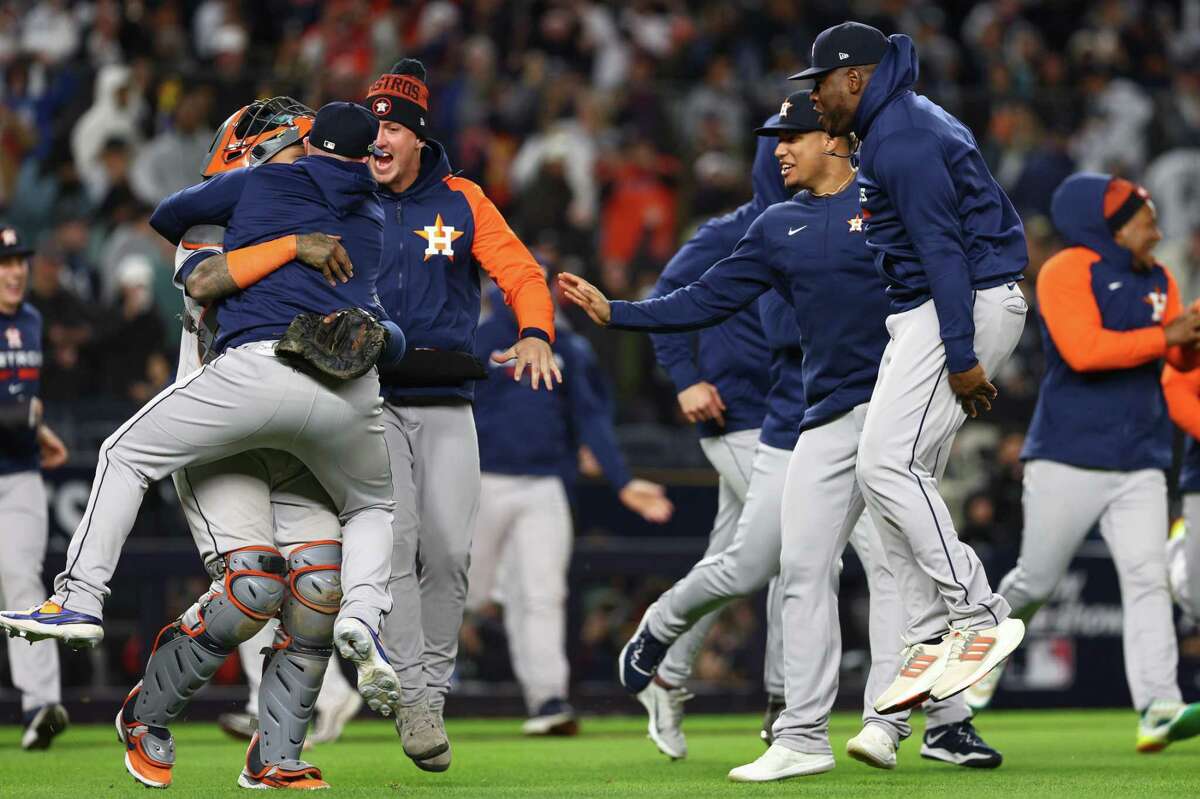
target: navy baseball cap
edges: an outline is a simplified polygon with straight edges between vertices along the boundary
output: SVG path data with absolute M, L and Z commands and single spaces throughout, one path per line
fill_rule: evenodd
M 22 243 L 21 238 L 15 228 L 6 225 L 0 227 L 0 258 L 16 256 L 22 257 L 27 256 L 33 253 L 33 248 Z
M 778 135 L 782 133 L 798 133 L 820 131 L 824 129 L 819 123 L 819 117 L 811 103 L 811 90 L 803 90 L 792 93 L 781 104 L 778 114 L 769 119 L 765 125 L 756 129 L 755 134 L 761 136 Z
M 879 63 L 888 48 L 888 39 L 881 31 L 871 26 L 856 22 L 846 22 L 827 29 L 817 36 L 813 44 L 809 68 L 789 77 L 793 80 L 814 79 L 839 68 Z
M 326 104 L 317 113 L 308 137 L 315 148 L 348 158 L 362 158 L 373 154 L 375 140 L 378 133 L 379 121 L 368 109 L 355 103 L 338 101 Z

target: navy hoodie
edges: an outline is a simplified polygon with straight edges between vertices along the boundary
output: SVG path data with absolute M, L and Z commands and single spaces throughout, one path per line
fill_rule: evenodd
M 331 287 L 321 273 L 294 260 L 238 293 L 217 302 L 218 338 L 213 349 L 218 352 L 252 341 L 277 339 L 300 312 L 328 313 L 351 306 L 372 311 L 382 319 L 388 317 L 375 294 L 383 247 L 383 210 L 375 195 L 377 186 L 366 164 L 313 155 L 304 157 L 291 164 L 267 164 L 250 170 L 226 231 L 225 246 L 229 251 L 288 235 L 317 231 L 340 237 L 354 267 L 354 274 L 347 283 Z
M 877 266 L 886 281 L 895 313 L 910 310 L 932 298 L 936 308 L 950 373 L 967 371 L 977 363 L 974 350 L 973 291 L 1020 280 L 1028 259 L 1022 223 L 1007 196 L 991 175 L 970 131 L 947 111 L 911 89 L 918 77 L 918 57 L 911 38 L 899 34 L 889 37 L 889 46 L 868 84 L 854 118 L 853 127 L 860 140 L 858 181 L 869 246 L 875 253 Z
M 1064 322 L 1073 321 L 1065 316 L 1072 311 L 1099 322 L 1104 331 L 1127 332 L 1162 326 L 1178 310 L 1178 292 L 1168 271 L 1159 264 L 1147 271 L 1134 271 L 1131 252 L 1115 243 L 1103 215 L 1104 194 L 1111 176 L 1083 173 L 1068 178 L 1054 193 L 1051 204 L 1052 222 L 1070 246 L 1047 261 L 1038 278 L 1039 311 L 1045 355 L 1045 373 L 1022 455 L 1023 459 L 1045 459 L 1087 468 L 1125 471 L 1170 468 L 1172 456 L 1172 426 L 1160 381 L 1163 359 L 1155 357 L 1128 368 L 1104 368 L 1105 342 L 1100 341 L 1092 324 L 1058 328 L 1059 342 L 1051 334 L 1046 318 L 1053 298 Z M 1079 351 L 1096 363 L 1065 357 L 1063 350 L 1069 347 L 1068 356 Z M 1161 333 L 1156 337 L 1159 349 L 1165 349 Z M 1086 331 L 1067 339 L 1075 331 Z
M 719 324 L 692 335 L 651 334 L 651 338 L 658 362 L 669 374 L 677 390 L 681 391 L 703 380 L 716 386 L 726 406 L 724 428 L 710 420 L 696 424 L 699 435 L 706 437 L 761 427 L 766 410 L 765 397 L 771 384 L 767 369 L 768 347 L 757 307 L 750 307 Z M 752 222 L 770 205 L 788 199 L 774 153 L 777 137 L 759 136 L 752 172 L 754 197 L 731 213 L 712 219 L 700 227 L 666 265 L 650 297 L 660 297 L 696 281 L 710 266 L 731 253 Z M 767 120 L 766 127 L 778 124 L 780 118 L 776 115 Z
M 806 404 L 800 431 L 824 424 L 870 398 L 888 336 L 884 325 L 889 303 L 864 238 L 857 188 L 852 184 L 834 196 L 815 197 L 805 190 L 791 200 L 770 206 L 752 224 L 731 255 L 714 265 L 696 282 L 665 297 L 636 302 L 611 302 L 612 328 L 665 332 L 698 329 L 728 318 L 774 287 L 795 310 L 803 358 L 803 383 Z
M 475 386 L 474 416 L 478 434 L 481 471 L 501 474 L 558 476 L 571 486 L 578 471 L 577 450 L 584 443 L 593 451 L 609 483 L 618 491 L 632 479 L 616 443 L 611 396 L 589 343 L 558 320 L 552 348 L 563 376 L 563 382 L 552 391 L 531 391 L 528 370 L 519 382 L 513 380 L 515 362 L 500 365 L 491 360 L 492 354 L 508 350 L 517 335 L 517 321 L 498 290 L 489 291 L 490 314 L 477 326 L 475 355 L 487 364 L 489 377 Z

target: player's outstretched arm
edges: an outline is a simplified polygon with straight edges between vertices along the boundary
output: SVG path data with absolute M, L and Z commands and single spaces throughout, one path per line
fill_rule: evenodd
M 352 264 L 338 236 L 318 233 L 287 236 L 227 253 L 211 255 L 194 268 L 184 281 L 188 294 L 195 301 L 205 305 L 243 290 L 287 263 L 297 260 L 321 272 L 331 287 L 346 282 L 353 276 Z
M 554 378 L 562 384 L 562 375 L 556 363 L 550 344 L 540 338 L 528 336 L 518 340 L 513 346 L 501 353 L 494 354 L 491 359 L 497 363 L 505 363 L 515 359 L 517 363 L 514 369 L 514 381 L 519 381 L 527 368 L 530 372 L 531 386 L 536 391 L 543 383 L 547 390 L 553 390 Z
M 584 310 L 592 321 L 601 326 L 607 326 L 611 319 L 611 306 L 609 301 L 601 291 L 592 284 L 581 277 L 567 272 L 563 272 L 558 275 L 559 284 L 565 296 L 572 302 Z
M 40 465 L 42 469 L 49 470 L 59 468 L 67 462 L 69 456 L 69 452 L 65 444 L 53 431 L 47 424 L 41 423 L 37 431 L 37 440 L 40 452 Z

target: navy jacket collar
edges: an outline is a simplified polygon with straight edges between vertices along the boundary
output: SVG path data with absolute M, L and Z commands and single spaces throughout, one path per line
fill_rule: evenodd
M 887 51 L 870 79 L 855 115 L 853 123 L 854 132 L 862 140 L 868 135 L 872 124 L 880 112 L 896 98 L 912 90 L 919 76 L 919 62 L 914 44 L 908 36 L 901 34 L 889 36 L 889 45 Z

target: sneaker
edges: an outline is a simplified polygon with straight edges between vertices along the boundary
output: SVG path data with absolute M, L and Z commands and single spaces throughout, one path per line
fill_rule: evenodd
M 992 769 L 1000 766 L 1003 760 L 1002 754 L 987 744 L 978 734 L 970 719 L 959 722 L 933 727 L 925 731 L 920 752 L 921 757 L 970 768 Z
M 684 703 L 694 697 L 684 687 L 669 688 L 656 681 L 651 681 L 649 685 L 635 697 L 648 712 L 648 735 L 660 752 L 674 760 L 686 758 L 687 752 L 687 742 L 681 727 L 684 714 Z
M 762 729 L 760 731 L 760 739 L 769 747 L 774 741 L 773 728 L 775 722 L 786 707 L 786 703 L 783 697 L 771 693 L 768 697 L 768 702 L 764 717 Z
M 258 730 L 258 717 L 246 712 L 220 713 L 217 720 L 219 727 L 227 734 L 236 739 L 250 741 Z
M 311 735 L 306 742 L 306 746 L 332 742 L 338 739 L 346 726 L 357 714 L 362 707 L 363 701 L 359 694 L 351 690 L 345 690 L 332 699 L 325 700 L 324 691 L 318 697 L 316 705 L 316 716 Z M 330 664 L 330 668 L 336 667 L 336 664 Z
M 623 648 L 619 656 L 618 665 L 619 679 L 623 687 L 630 693 L 635 695 L 639 694 L 647 688 L 668 650 L 670 645 L 657 640 L 647 629 L 649 610 L 644 615 L 634 635 Z
M 562 698 L 555 698 L 543 703 L 538 709 L 535 715 L 525 721 L 522 727 L 523 734 L 533 736 L 572 736 L 578 734 L 579 726 L 577 715 L 573 707 Z
M 1168 745 L 1200 734 L 1200 703 L 1185 705 L 1177 701 L 1156 700 L 1142 713 L 1139 721 L 1136 750 L 1142 753 L 1151 753 L 1160 751 Z
M 357 687 L 359 693 L 371 709 L 387 717 L 400 702 L 399 680 L 375 632 L 364 622 L 356 618 L 346 618 L 337 622 L 334 631 L 335 646 L 342 657 L 354 664 L 357 670 Z
M 1024 622 L 1014 618 L 1008 618 L 995 627 L 978 630 L 951 630 L 942 641 L 949 646 L 948 661 L 944 672 L 933 687 L 931 697 L 937 701 L 942 701 L 963 691 L 980 680 L 1004 661 L 1021 642 L 1025 634 Z
M 172 781 L 171 771 L 175 760 L 175 749 L 172 736 L 166 728 L 144 724 L 133 718 L 134 699 L 141 687 L 140 681 L 127 697 L 116 717 L 115 724 L 118 738 L 125 747 L 124 763 L 129 774 L 142 785 L 154 788 L 168 788 Z
M 41 706 L 25 713 L 23 717 L 24 730 L 21 742 L 21 748 L 26 751 L 47 749 L 54 738 L 65 730 L 69 723 L 69 718 L 65 708 L 60 704 L 54 703 Z
M 735 782 L 766 782 L 820 773 L 832 770 L 835 766 L 833 755 L 821 755 L 795 752 L 776 743 L 770 746 L 765 753 L 753 762 L 733 769 L 728 773 L 728 779 Z
M 312 790 L 327 789 L 331 786 L 323 778 L 320 769 L 304 761 L 296 760 L 287 760 L 274 764 L 266 764 L 261 761 L 258 744 L 258 735 L 256 732 L 247 751 L 246 763 L 238 779 L 238 785 L 243 788 L 256 789 L 291 789 Z
M 970 687 L 963 693 L 966 703 L 973 713 L 981 712 L 989 706 L 1000 683 L 1005 664 L 1001 663 L 983 678 Z
M 848 741 L 846 749 L 847 755 L 871 767 L 888 770 L 895 769 L 897 761 L 897 745 L 887 733 L 878 724 L 867 724 L 858 735 Z
M 24 611 L 0 611 L 0 628 L 8 633 L 9 637 L 21 637 L 31 642 L 47 639 L 57 639 L 73 649 L 93 648 L 103 640 L 102 621 L 96 617 L 66 609 L 50 600 Z
M 400 706 L 398 710 L 395 723 L 405 754 L 423 768 L 420 761 L 428 761 L 449 751 L 449 743 L 441 717 L 431 709 L 426 701 L 410 707 Z M 445 768 L 434 768 L 436 772 Z M 447 757 L 446 767 L 450 764 Z
M 918 705 L 928 699 L 935 683 L 942 677 L 947 665 L 949 647 L 944 640 L 936 644 L 922 642 L 907 647 L 902 654 L 900 672 L 891 685 L 875 700 L 874 707 L 879 714 L 889 715 Z

